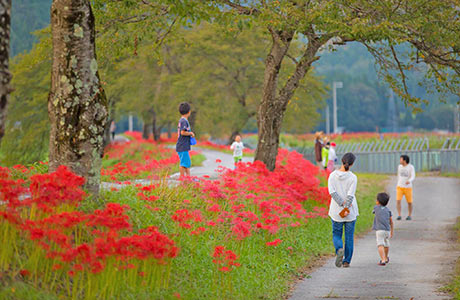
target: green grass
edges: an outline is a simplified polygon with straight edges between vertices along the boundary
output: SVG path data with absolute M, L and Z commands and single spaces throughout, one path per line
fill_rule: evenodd
M 209 257 L 214 246 L 227 239 L 228 231 L 208 231 L 201 235 L 198 241 L 181 234 L 181 238 L 176 240 L 181 250 L 180 254 L 173 262 L 172 282 L 169 291 L 157 297 L 166 297 L 174 291 L 179 292 L 184 299 L 216 299 L 220 298 L 243 299 L 280 299 L 288 293 L 293 280 L 299 276 L 306 265 L 310 265 L 322 255 L 334 253 L 331 238 L 331 223 L 329 218 L 309 219 L 307 224 L 288 231 L 280 232 L 276 237 L 283 240 L 282 244 L 275 248 L 268 247 L 264 244 L 274 238 L 266 235 L 253 235 L 240 243 L 236 242 L 231 245 L 231 249 L 240 255 L 240 262 L 242 266 L 231 273 L 234 288 L 232 294 L 225 297 L 211 288 L 216 275 L 213 271 L 214 267 Z M 203 202 L 193 195 L 194 191 L 181 188 L 168 188 L 164 187 L 160 193 L 163 199 L 171 199 L 160 205 L 162 209 L 158 212 L 152 213 L 144 208 L 144 205 L 135 199 L 136 189 L 127 188 L 118 193 L 108 192 L 104 195 L 106 201 L 114 201 L 130 205 L 131 220 L 140 228 L 150 225 L 157 225 L 164 233 L 177 233 L 178 228 L 173 223 L 169 221 L 171 212 L 184 207 L 182 201 L 188 198 L 191 202 L 189 209 L 203 209 Z M 356 226 L 356 234 L 364 233 L 369 230 L 373 220 L 372 209 L 375 203 L 376 194 L 384 190 L 387 176 L 382 175 L 358 174 L 359 182 L 357 196 L 360 213 Z M 139 299 L 148 299 L 152 296 L 138 294 Z M 288 250 L 286 246 L 291 246 L 293 250 Z
M 141 290 L 132 290 L 127 286 L 125 292 L 117 297 L 121 299 L 174 299 L 174 293 L 180 293 L 182 299 L 281 299 L 288 294 L 294 280 L 300 276 L 306 265 L 310 265 L 323 255 L 334 253 L 331 238 L 331 223 L 329 218 L 319 218 L 309 219 L 305 225 L 281 231 L 274 236 L 265 232 L 254 234 L 242 241 L 230 239 L 228 228 L 220 227 L 209 230 L 198 236 L 190 236 L 186 230 L 179 227 L 171 219 L 171 213 L 185 207 L 190 210 L 200 209 L 207 219 L 212 213 L 205 210 L 207 204 L 200 191 L 191 186 L 185 185 L 171 187 L 166 184 L 161 184 L 154 192 L 161 198 L 154 202 L 148 202 L 150 206 L 161 208 L 157 211 L 151 211 L 145 207 L 146 202 L 140 201 L 136 195 L 138 190 L 131 186 L 118 191 L 103 191 L 98 202 L 86 201 L 81 209 L 92 211 L 107 202 L 115 202 L 130 205 L 129 216 L 135 230 L 153 225 L 159 227 L 160 231 L 171 235 L 180 249 L 179 256 L 172 260 L 171 282 L 168 288 L 158 291 L 146 287 Z M 358 187 L 357 196 L 360 213 L 356 226 L 357 234 L 367 232 L 372 222 L 372 207 L 374 206 L 376 194 L 385 188 L 386 175 L 358 174 Z M 48 295 L 46 291 L 36 289 L 18 279 L 12 282 L 0 281 L 0 299 L 57 299 L 55 295 Z M 241 266 L 230 273 L 220 273 L 212 262 L 211 255 L 215 245 L 225 245 L 239 255 Z M 220 276 L 226 276 L 225 282 L 229 282 L 233 288 L 220 291 L 216 284 Z M 279 237 L 283 241 L 278 247 L 267 247 L 265 243 Z M 190 204 L 184 204 L 184 200 L 189 200 Z M 230 204 L 220 203 L 223 207 Z M 307 200 L 306 206 L 311 205 Z
M 450 283 L 441 289 L 443 291 L 449 293 L 453 296 L 453 299 L 460 300 L 460 258 L 458 258 L 456 263 L 454 273 L 453 275 Z M 457 238 L 457 247 L 460 248 L 460 217 L 458 217 L 457 220 L 455 227 L 455 230 Z
M 0 299 L 5 300 L 56 300 L 60 298 L 47 292 L 43 290 L 39 290 L 28 284 L 18 280 L 13 282 L 9 281 L 7 282 L 3 282 L 0 277 Z

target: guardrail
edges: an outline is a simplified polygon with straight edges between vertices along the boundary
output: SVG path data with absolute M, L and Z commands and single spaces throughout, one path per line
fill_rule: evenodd
M 348 152 L 355 154 L 357 158 L 353 170 L 357 172 L 372 173 L 395 173 L 399 164 L 400 156 L 404 154 L 408 155 L 417 172 L 423 171 L 460 172 L 460 138 L 446 138 L 441 149 L 430 149 L 428 138 L 411 139 L 407 140 L 394 140 L 340 145 L 335 149 L 340 162 L 342 155 Z M 314 148 L 292 148 L 305 156 L 304 157 L 314 163 L 315 161 Z

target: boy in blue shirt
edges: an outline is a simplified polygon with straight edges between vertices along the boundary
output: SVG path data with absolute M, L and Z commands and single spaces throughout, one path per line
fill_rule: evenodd
M 179 104 L 179 113 L 182 115 L 178 123 L 178 139 L 176 145 L 176 152 L 178 153 L 180 160 L 180 178 L 183 178 L 185 176 L 190 176 L 191 161 L 189 152 L 191 149 L 190 137 L 194 137 L 195 136 L 191 129 L 188 119 L 191 113 L 191 109 L 190 105 L 186 102 Z
M 389 245 L 390 247 L 389 239 L 393 237 L 393 225 L 392 214 L 390 210 L 386 207 L 388 203 L 390 198 L 387 193 L 379 193 L 377 196 L 377 202 L 378 204 L 374 206 L 373 212 L 375 215 L 372 229 L 376 231 L 376 237 L 378 249 L 379 254 L 381 259 L 379 263 L 380 266 L 385 266 L 389 261 Z

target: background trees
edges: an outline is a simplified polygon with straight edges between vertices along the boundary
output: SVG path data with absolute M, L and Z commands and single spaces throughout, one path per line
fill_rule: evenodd
M 411 96 L 407 87 L 406 72 L 423 62 L 423 66 L 428 66 L 425 77 L 439 90 L 457 92 L 459 59 L 460 48 L 458 39 L 454 37 L 453 32 L 458 32 L 460 22 L 456 8 L 459 1 L 367 1 L 363 0 L 347 1 L 298 1 L 246 2 L 226 0 L 208 1 L 211 6 L 220 13 L 224 22 L 231 25 L 232 21 L 228 22 L 228 16 L 235 16 L 233 23 L 244 22 L 251 22 L 254 26 L 266 28 L 272 39 L 270 52 L 265 59 L 264 84 L 258 114 L 258 144 L 255 159 L 263 161 L 270 170 L 274 170 L 279 141 L 279 137 L 285 110 L 301 79 L 308 73 L 313 63 L 319 59 L 319 51 L 323 48 L 355 41 L 364 44 L 376 59 L 381 77 L 390 84 L 394 91 L 410 105 L 421 100 Z M 295 60 L 296 67 L 287 80 L 280 85 L 279 80 L 279 72 L 285 59 Z M 296 57 L 289 53 L 291 42 L 297 38 L 305 43 L 304 50 Z M 423 52 L 422 62 L 419 59 L 419 51 Z M 437 31 L 442 32 L 434 38 Z M 454 73 L 450 76 L 449 69 Z M 430 26 L 431 22 L 437 25 Z
M 345 86 L 339 102 L 340 125 L 352 130 L 373 130 L 375 126 L 384 127 L 388 119 L 388 87 L 392 86 L 397 98 L 404 99 L 409 109 L 397 101 L 395 113 L 401 125 L 428 128 L 443 126 L 447 128 L 449 108 L 442 104 L 423 104 L 422 98 L 434 103 L 446 92 L 453 93 L 458 85 L 458 42 L 454 37 L 459 28 L 455 8 L 458 1 L 363 1 L 191 1 L 114 1 L 98 0 L 92 2 L 95 12 L 98 64 L 109 105 L 113 114 L 109 119 L 129 112 L 138 115 L 144 122 L 145 135 L 153 132 L 157 138 L 161 128 L 175 128 L 177 102 L 190 101 L 195 109 L 194 129 L 218 137 L 227 137 L 244 129 L 254 129 L 254 116 L 258 115 L 260 142 L 257 158 L 263 160 L 271 168 L 274 164 L 280 131 L 303 132 L 312 128 L 319 120 L 327 85 L 333 80 L 345 81 Z M 34 129 L 25 125 L 29 117 L 18 108 L 22 104 L 43 103 L 43 91 L 26 85 L 46 86 L 46 74 L 39 69 L 47 64 L 46 59 L 35 48 L 29 56 L 23 55 L 14 60 L 13 67 L 23 79 L 14 82 L 23 90 L 13 94 L 14 107 L 8 123 L 8 142 L 2 148 L 2 155 L 8 160 L 13 148 L 22 143 L 15 136 L 28 137 L 36 142 L 28 151 L 39 146 L 38 137 L 47 135 L 35 134 Z M 423 83 L 437 93 L 428 97 L 417 83 Z M 354 44 L 361 44 L 360 51 L 340 51 L 344 43 L 349 43 L 348 49 L 356 48 Z M 430 112 L 416 117 L 411 111 L 420 107 Z M 438 122 L 433 115 L 441 115 L 446 122 Z M 41 79 L 27 80 L 36 73 Z M 38 155 L 22 155 L 27 160 Z M 444 97 L 450 104 L 457 99 Z M 35 119 L 38 124 L 47 117 Z M 40 114 L 41 110 L 37 108 L 33 114 Z M 27 11 L 21 10 L 21 15 L 27 15 Z M 40 0 L 44 6 L 48 0 Z

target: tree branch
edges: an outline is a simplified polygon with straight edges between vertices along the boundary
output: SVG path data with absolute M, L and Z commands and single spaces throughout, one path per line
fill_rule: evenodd
M 394 59 L 396 61 L 403 85 L 405 93 L 408 94 L 409 94 L 406 81 L 406 77 L 401 63 L 398 58 L 395 50 L 393 46 L 393 45 L 390 44 L 390 48 Z
M 254 8 L 249 8 L 233 2 L 229 0 L 223 0 L 222 2 L 227 5 L 236 10 L 239 14 L 246 15 L 256 15 L 260 13 L 260 11 Z

